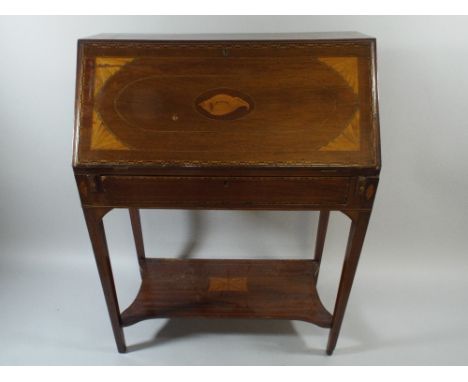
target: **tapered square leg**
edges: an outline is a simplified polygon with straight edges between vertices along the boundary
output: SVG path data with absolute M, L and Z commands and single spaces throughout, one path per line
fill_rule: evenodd
M 319 268 L 318 266 L 316 276 L 317 278 L 320 267 L 321 260 L 323 252 L 324 246 L 328 225 L 330 212 L 325 210 L 321 210 L 320 213 L 317 231 L 316 240 L 314 259 L 319 263 Z
M 332 324 L 330 331 L 327 348 L 327 354 L 331 355 L 335 349 L 338 337 L 341 327 L 346 307 L 354 278 L 360 255 L 366 233 L 371 211 L 360 211 L 351 217 L 352 221 L 346 251 L 341 277 L 333 315 Z
M 110 209 L 98 208 L 89 208 L 83 207 L 84 214 L 91 242 L 106 302 L 118 351 L 122 353 L 126 352 L 126 348 L 124 334 L 121 322 L 120 312 L 114 282 L 109 256 L 104 227 L 102 219 L 105 214 Z
M 142 266 L 145 260 L 145 254 L 141 222 L 140 214 L 139 209 L 135 208 L 129 208 L 129 212 L 134 239 L 136 250 L 139 266 L 140 264 L 140 274 L 142 271 Z

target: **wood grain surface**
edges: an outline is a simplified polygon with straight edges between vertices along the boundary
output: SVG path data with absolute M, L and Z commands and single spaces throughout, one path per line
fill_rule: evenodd
M 253 167 L 304 166 L 315 167 L 337 165 L 345 167 L 379 167 L 379 149 L 373 56 L 373 40 L 359 40 L 353 41 L 320 41 L 216 42 L 175 43 L 168 42 L 84 41 L 80 44 L 79 79 L 80 94 L 77 111 L 75 167 L 126 166 L 143 165 L 147 168 L 233 166 Z M 140 48 L 142 43 L 146 48 L 143 54 Z
M 324 307 L 320 301 L 315 288 L 315 275 L 318 265 L 314 260 L 241 260 L 191 259 L 187 260 L 173 259 L 146 259 L 143 268 L 143 279 L 141 287 L 134 301 L 122 314 L 122 321 L 124 326 L 133 324 L 144 319 L 160 317 L 184 317 L 188 316 L 211 317 L 264 318 L 291 318 L 312 322 L 323 327 L 329 327 L 331 323 L 331 315 Z

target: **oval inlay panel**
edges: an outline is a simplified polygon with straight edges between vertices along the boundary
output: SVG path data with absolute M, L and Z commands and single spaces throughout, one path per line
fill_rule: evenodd
M 201 114 L 209 118 L 223 120 L 229 120 L 241 118 L 251 112 L 253 108 L 253 102 L 250 97 L 236 90 L 230 89 L 214 89 L 201 94 L 195 101 L 195 107 Z
M 95 110 L 108 130 L 121 142 L 132 149 L 158 153 L 158 158 L 188 159 L 207 160 L 217 152 L 221 152 L 225 160 L 278 161 L 284 158 L 302 161 L 343 133 L 359 109 L 359 97 L 341 75 L 328 65 L 312 57 L 278 58 L 274 60 L 254 57 L 232 57 L 228 60 L 216 60 L 200 57 L 142 57 L 124 65 L 122 69 L 109 78 L 97 93 L 95 100 Z

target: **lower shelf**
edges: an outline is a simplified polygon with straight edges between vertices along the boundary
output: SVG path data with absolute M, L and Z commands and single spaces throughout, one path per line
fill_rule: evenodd
M 310 322 L 322 327 L 331 327 L 332 315 L 323 307 L 316 290 L 316 273 L 319 265 L 314 260 L 260 260 L 188 259 L 146 259 L 143 265 L 143 280 L 139 291 L 134 301 L 121 315 L 122 325 L 127 326 L 149 318 L 190 317 L 270 318 L 300 320 Z

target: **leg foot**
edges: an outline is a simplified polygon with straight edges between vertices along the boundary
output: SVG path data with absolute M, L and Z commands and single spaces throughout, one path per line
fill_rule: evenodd
M 117 344 L 117 346 L 118 352 L 122 354 L 127 352 L 127 348 L 125 344 L 121 345 Z

